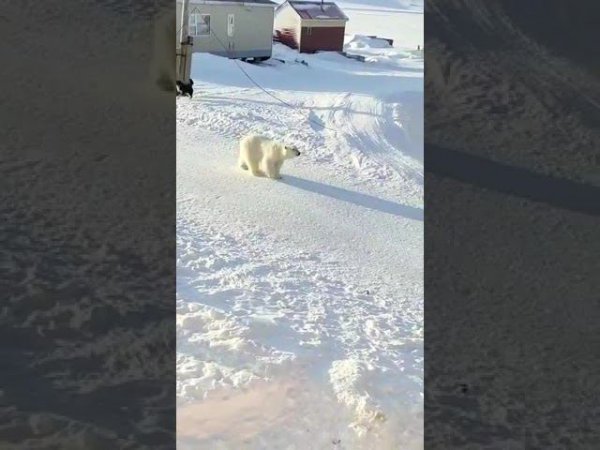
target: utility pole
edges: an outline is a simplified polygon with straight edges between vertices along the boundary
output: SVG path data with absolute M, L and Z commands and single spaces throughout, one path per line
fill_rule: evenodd
M 190 79 L 192 52 L 193 40 L 188 31 L 189 25 L 189 17 L 188 0 L 182 0 L 181 23 L 181 29 L 179 38 L 180 46 L 177 56 L 177 79 L 181 81 L 185 84 L 189 84 Z

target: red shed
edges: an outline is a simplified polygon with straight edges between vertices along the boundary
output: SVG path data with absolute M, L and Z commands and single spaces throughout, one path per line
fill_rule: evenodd
M 274 22 L 275 35 L 276 39 L 292 48 L 295 48 L 304 53 L 313 53 L 317 51 L 343 51 L 345 28 L 348 18 L 335 3 L 324 1 L 302 1 L 288 0 L 276 8 Z

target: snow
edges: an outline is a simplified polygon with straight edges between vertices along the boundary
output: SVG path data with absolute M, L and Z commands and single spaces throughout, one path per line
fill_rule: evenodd
M 424 9 L 423 0 L 406 1 L 402 0 L 344 0 L 337 3 L 349 19 L 346 26 L 346 32 L 349 36 L 356 35 L 374 35 L 394 40 L 394 48 L 406 50 L 416 50 L 419 45 L 422 50 L 424 43 L 424 36 L 423 17 Z
M 368 49 L 372 48 L 375 49 L 390 48 L 391 46 L 389 42 L 383 39 L 370 37 L 361 35 L 355 35 L 345 44 L 347 49 Z
M 377 48 L 369 45 L 370 39 L 355 38 L 363 44 L 355 49 L 369 56 L 364 63 L 335 54 L 304 55 L 277 44 L 273 60 L 258 66 L 204 54 L 194 54 L 192 73 L 196 98 L 179 98 L 177 105 L 177 232 L 178 446 L 184 449 L 259 449 L 274 448 L 405 449 L 422 448 L 423 330 L 423 110 L 423 60 L 417 53 L 398 47 Z M 235 167 L 238 139 L 250 132 L 260 133 L 297 145 L 303 155 L 284 164 L 280 181 L 252 177 Z M 258 89 L 239 67 L 273 96 Z M 394 23 L 398 14 L 387 14 L 387 20 Z M 413 14 L 413 20 L 422 22 L 422 15 Z M 364 33 L 378 34 L 377 27 Z
M 346 19 L 346 17 L 335 3 L 325 3 L 321 4 L 320 2 L 306 2 L 293 2 L 293 8 L 299 13 L 301 17 L 309 19 L 317 18 L 318 19 Z

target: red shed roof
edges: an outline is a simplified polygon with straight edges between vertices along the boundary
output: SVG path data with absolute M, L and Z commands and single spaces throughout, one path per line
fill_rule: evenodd
M 310 1 L 287 1 L 302 19 L 317 20 L 348 20 L 348 18 L 336 4 L 332 2 Z

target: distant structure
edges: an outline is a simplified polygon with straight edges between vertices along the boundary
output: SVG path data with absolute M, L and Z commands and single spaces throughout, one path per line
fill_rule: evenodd
M 202 52 L 238 59 L 266 60 L 272 56 L 274 13 L 276 3 L 269 0 L 187 0 L 188 20 L 187 32 L 193 39 L 192 53 Z M 182 28 L 182 18 L 183 0 L 177 0 L 177 30 Z
M 343 51 L 346 24 L 349 19 L 334 2 L 324 1 L 302 1 L 288 0 L 275 9 L 274 29 L 275 39 L 292 48 L 297 49 L 303 53 L 312 53 L 320 51 L 334 51 L 339 52 Z

